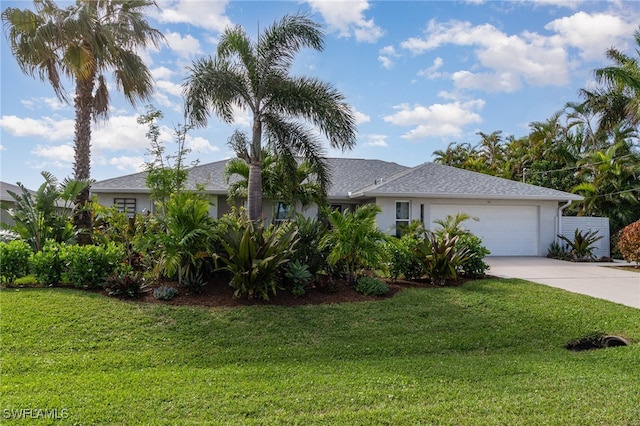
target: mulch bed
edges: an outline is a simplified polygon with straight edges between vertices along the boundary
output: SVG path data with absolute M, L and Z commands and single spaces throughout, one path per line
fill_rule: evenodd
M 140 297 L 136 299 L 128 299 L 139 302 L 183 306 L 227 307 L 240 306 L 263 305 L 292 306 L 343 303 L 383 300 L 392 297 L 398 292 L 410 287 L 423 288 L 441 288 L 441 286 L 431 284 L 429 279 L 410 281 L 403 280 L 393 281 L 386 281 L 390 291 L 384 296 L 380 297 L 366 296 L 358 292 L 344 280 L 334 280 L 332 291 L 324 291 L 316 287 L 308 288 L 305 295 L 297 297 L 286 290 L 278 290 L 276 295 L 268 301 L 257 299 L 237 298 L 233 296 L 233 290 L 224 279 L 217 279 L 211 281 L 197 293 L 190 293 L 174 284 L 168 282 L 163 285 L 177 287 L 180 293 L 170 300 L 161 300 L 154 298 L 152 290 L 146 292 Z M 445 286 L 458 286 L 469 280 L 458 280 L 445 283 Z

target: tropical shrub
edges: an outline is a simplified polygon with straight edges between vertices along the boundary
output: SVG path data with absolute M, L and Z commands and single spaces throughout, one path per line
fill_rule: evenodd
M 113 274 L 124 260 L 125 256 L 125 252 L 122 246 L 114 243 L 101 246 L 87 245 L 83 246 L 75 245 L 66 245 L 62 251 L 61 256 L 64 266 L 61 278 L 64 283 L 68 283 L 79 288 L 97 288 L 103 286 L 110 275 Z
M 133 270 L 131 266 L 123 264 L 107 277 L 104 286 L 107 291 L 109 296 L 134 298 L 140 295 L 144 286 L 144 280 L 141 272 Z
M 466 234 L 460 235 L 455 247 L 459 251 L 463 249 L 468 249 L 468 258 L 462 263 L 461 268 L 463 275 L 467 277 L 471 277 L 475 278 L 484 276 L 489 267 L 483 260 L 490 252 L 486 247 L 482 245 L 482 240 L 474 234 Z
M 618 249 L 624 260 L 630 263 L 635 262 L 636 264 L 640 264 L 640 220 L 627 225 L 620 233 L 617 245 Z
M 21 190 L 20 195 L 11 191 L 7 191 L 14 201 L 14 206 L 7 211 L 16 224 L 11 228 L 29 243 L 34 251 L 40 251 L 47 240 L 52 239 L 58 242 L 74 242 L 77 233 L 71 222 L 71 214 L 74 200 L 80 192 L 89 186 L 90 181 L 83 181 L 66 179 L 59 185 L 57 178 L 48 172 L 42 172 L 45 181 L 34 194 L 20 183 L 16 184 Z
M 153 290 L 153 294 L 154 298 L 161 300 L 170 300 L 174 298 L 178 293 L 178 291 L 176 288 L 168 286 L 162 286 L 158 287 Z
M 311 275 L 315 276 L 319 271 L 327 269 L 328 247 L 321 247 L 321 240 L 328 231 L 326 224 L 312 218 L 307 218 L 301 214 L 298 214 L 293 222 L 298 234 L 299 242 L 296 250 L 291 259 L 293 263 L 296 261 L 306 266 Z
M 548 249 L 547 257 L 549 258 L 561 260 L 570 260 L 572 256 L 568 251 L 565 245 L 561 244 L 556 241 L 553 241 Z
M 416 253 L 423 265 L 423 267 L 433 284 L 444 285 L 447 279 L 457 279 L 463 264 L 470 258 L 469 249 L 465 247 L 457 248 L 456 246 L 460 237 L 458 236 L 450 237 L 446 234 L 441 238 L 431 232 L 416 246 Z
M 413 235 L 408 233 L 399 238 L 390 238 L 384 245 L 389 264 L 388 270 L 390 279 L 396 280 L 401 277 L 408 280 L 418 279 L 425 274 L 421 263 L 416 254 L 416 248 L 420 239 Z
M 579 260 L 594 259 L 593 250 L 595 250 L 594 244 L 604 237 L 602 236 L 597 236 L 598 231 L 588 231 L 584 232 L 575 228 L 573 240 L 563 235 L 557 235 L 560 239 L 566 242 L 569 250 L 574 259 Z
M 30 270 L 40 284 L 47 286 L 53 286 L 61 283 L 61 279 L 64 268 L 63 252 L 65 251 L 66 244 L 56 242 L 52 240 L 47 240 L 41 250 L 33 254 L 30 260 Z
M 234 288 L 234 297 L 260 298 L 268 301 L 270 296 L 276 294 L 278 272 L 281 266 L 289 261 L 296 247 L 298 241 L 296 229 L 289 222 L 276 227 L 267 228 L 241 217 L 238 221 L 229 221 L 226 231 L 221 235 L 222 252 L 214 255 L 218 267 L 231 273 L 232 277 L 229 284 Z
M 203 272 L 211 263 L 211 252 L 215 251 L 216 243 L 215 220 L 209 216 L 209 201 L 202 195 L 191 192 L 183 192 L 172 195 L 166 204 L 166 214 L 158 219 L 157 232 L 148 234 L 140 246 L 153 264 L 153 274 L 157 279 L 164 276 L 190 288 L 195 291 L 206 283 Z
M 388 293 L 389 289 L 385 282 L 379 278 L 367 276 L 363 276 L 358 279 L 355 287 L 356 291 L 362 294 L 369 296 L 383 296 Z
M 306 292 L 306 288 L 313 278 L 313 276 L 310 272 L 306 264 L 301 264 L 298 260 L 288 262 L 285 267 L 285 272 L 284 274 L 287 280 L 291 283 L 290 288 L 291 293 L 295 296 L 303 296 Z
M 18 278 L 22 277 L 28 274 L 29 270 L 29 259 L 32 254 L 32 250 L 28 243 L 22 240 L 14 240 L 7 243 L 3 242 L 0 242 L 0 282 L 10 285 Z
M 374 204 L 366 204 L 356 208 L 353 212 L 347 210 L 342 213 L 338 211 L 325 212 L 330 223 L 330 231 L 322 238 L 321 247 L 329 250 L 328 261 L 329 265 L 338 269 L 345 273 L 347 280 L 354 284 L 365 269 L 379 270 L 385 268 L 385 252 L 381 243 L 387 239 L 387 235 L 378 229 L 375 221 L 377 214 L 381 211 L 380 207 Z

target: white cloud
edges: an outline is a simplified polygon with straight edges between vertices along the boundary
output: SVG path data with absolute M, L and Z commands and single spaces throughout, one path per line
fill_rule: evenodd
M 569 83 L 569 67 L 567 53 L 561 41 L 556 37 L 544 37 L 535 33 L 525 32 L 519 35 L 508 35 L 489 24 L 474 26 L 470 22 L 452 21 L 441 23 L 432 20 L 428 23 L 425 36 L 421 38 L 411 38 L 401 43 L 401 46 L 416 55 L 441 47 L 447 44 L 476 47 L 475 54 L 480 65 L 490 71 L 479 73 L 472 73 L 468 71 L 454 73 L 454 82 L 460 84 L 459 88 L 474 89 L 505 90 L 510 91 L 520 86 L 523 81 L 532 86 L 563 85 Z
M 183 94 L 183 90 L 181 85 L 165 80 L 157 80 L 156 83 L 156 87 L 161 91 L 181 98 Z
M 175 71 L 162 66 L 160 67 L 154 68 L 150 70 L 152 77 L 156 80 L 168 80 L 172 78 L 176 73 Z
M 338 1 L 316 0 L 307 0 L 313 11 L 320 13 L 331 30 L 338 31 L 341 37 L 349 37 L 353 36 L 358 42 L 375 42 L 384 35 L 384 30 L 377 26 L 373 19 L 366 20 L 364 13 L 370 6 L 367 0 Z
M 605 51 L 614 45 L 620 50 L 624 50 L 626 46 L 625 40 L 635 30 L 637 23 L 626 21 L 620 16 L 601 13 L 590 14 L 581 11 L 571 16 L 560 18 L 550 22 L 543 28 L 557 32 L 562 39 L 562 43 L 579 49 L 582 58 L 586 60 L 602 59 L 605 55 Z
M 74 120 L 68 119 L 60 119 L 49 117 L 43 117 L 39 119 L 27 118 L 21 118 L 14 115 L 0 117 L 0 127 L 14 136 L 21 137 L 41 137 L 47 140 L 53 141 L 72 140 L 74 133 Z
M 31 154 L 46 159 L 46 164 L 53 164 L 60 166 L 67 167 L 73 163 L 74 159 L 74 150 L 73 146 L 64 144 L 66 145 L 48 146 L 38 145 L 31 150 Z
M 442 66 L 444 62 L 441 57 L 436 57 L 433 62 L 433 65 L 426 69 L 418 71 L 417 75 L 420 76 L 425 77 L 429 79 L 435 79 L 443 76 L 444 74 L 438 71 Z
M 140 172 L 144 170 L 145 164 L 145 159 L 140 156 L 119 156 L 110 158 L 107 162 L 109 165 L 114 166 L 118 170 L 125 172 Z
M 165 37 L 167 41 L 169 48 L 182 58 L 188 59 L 202 52 L 199 41 L 195 38 L 188 34 L 184 36 L 176 32 L 165 32 Z
M 161 0 L 157 2 L 160 9 L 157 19 L 161 22 L 172 23 L 184 23 L 197 26 L 205 29 L 219 32 L 232 25 L 232 21 L 224 14 L 229 1 L 227 0 L 205 1 L 179 0 Z
M 366 135 L 366 141 L 363 146 L 380 147 L 388 147 L 388 143 L 386 141 L 387 137 L 386 135 L 374 134 L 369 134 L 371 135 Z
M 364 123 L 370 122 L 370 116 L 367 115 L 359 111 L 352 107 L 356 122 L 357 125 Z
M 464 126 L 474 123 L 479 123 L 483 121 L 477 111 L 481 110 L 484 106 L 484 101 L 479 99 L 463 102 L 454 102 L 446 104 L 434 104 L 427 107 L 417 104 L 412 106 L 408 104 L 402 104 L 394 107 L 398 112 L 384 117 L 384 121 L 401 126 L 410 126 L 414 128 L 401 137 L 411 140 L 418 140 L 434 136 L 445 137 L 457 137 L 461 135 Z
M 396 59 L 399 55 L 393 46 L 389 45 L 379 50 L 379 54 L 378 59 L 381 63 L 384 68 L 389 69 L 393 67 L 395 57 Z
M 136 151 L 146 149 L 149 145 L 149 141 L 144 134 L 148 131 L 146 126 L 137 123 L 137 116 L 111 116 L 107 122 L 95 126 L 92 133 L 92 145 L 96 150 L 103 151 L 112 151 L 119 150 Z
M 205 153 L 216 152 L 220 151 L 220 148 L 211 144 L 207 139 L 200 137 L 192 137 L 187 134 L 186 140 L 186 144 L 188 148 L 192 150 L 192 152 L 197 153 Z
M 54 97 L 42 97 L 38 98 L 25 99 L 21 100 L 20 99 L 20 103 L 27 108 L 31 110 L 39 109 L 43 106 L 47 106 L 50 110 L 54 111 L 58 111 L 67 108 L 68 104 L 65 103 Z

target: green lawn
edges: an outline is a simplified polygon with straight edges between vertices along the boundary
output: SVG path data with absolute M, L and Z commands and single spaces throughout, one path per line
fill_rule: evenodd
M 640 425 L 640 310 L 517 280 L 482 280 L 456 288 L 409 289 L 383 301 L 350 304 L 291 307 L 186 308 L 125 302 L 86 292 L 64 289 L 4 289 L 0 292 L 2 355 L 1 422 L 34 423 L 33 417 L 59 416 L 65 419 L 39 419 L 36 424 L 352 424 L 525 425 Z M 625 336 L 633 342 L 631 346 L 576 352 L 564 350 L 566 342 L 597 331 Z

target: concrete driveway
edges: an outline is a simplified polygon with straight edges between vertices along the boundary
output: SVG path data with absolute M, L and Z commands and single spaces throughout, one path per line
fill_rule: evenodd
M 618 269 L 611 263 L 577 263 L 539 257 L 486 257 L 485 261 L 490 267 L 488 274 L 506 278 L 518 278 L 559 288 L 569 291 L 607 300 L 640 309 L 640 273 Z

